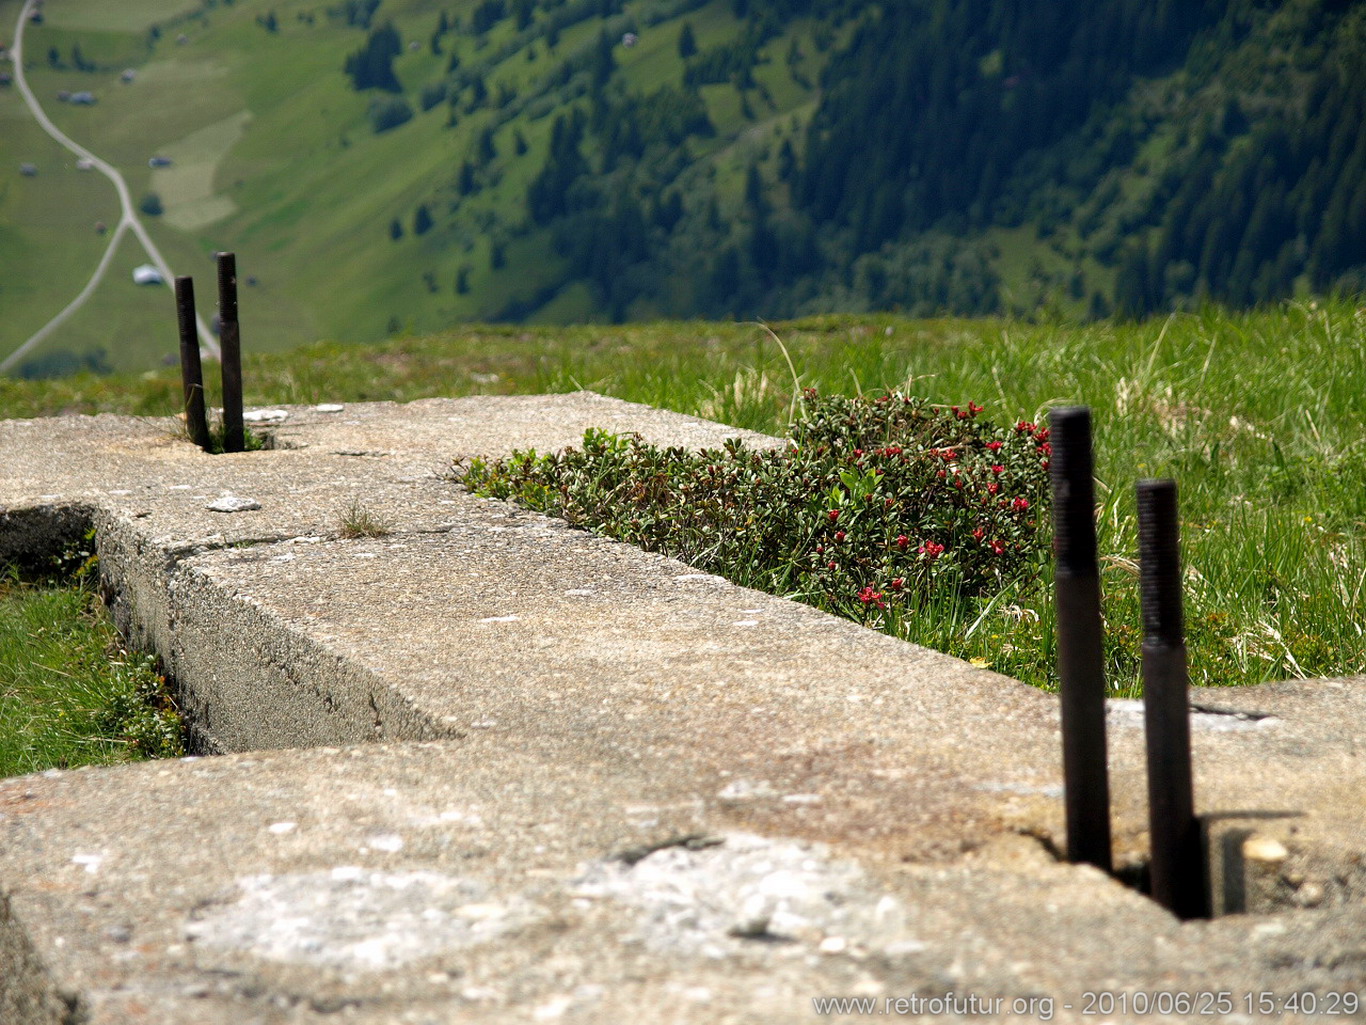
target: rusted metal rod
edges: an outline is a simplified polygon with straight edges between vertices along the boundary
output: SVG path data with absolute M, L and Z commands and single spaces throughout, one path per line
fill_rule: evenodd
M 184 412 L 189 436 L 193 443 L 204 450 L 208 450 L 211 444 L 206 415 L 202 368 L 197 331 L 193 279 L 187 276 L 175 278 L 175 291 L 177 310 Z
M 1177 488 L 1173 480 L 1144 480 L 1137 485 L 1143 629 L 1142 662 L 1148 776 L 1151 896 L 1183 920 L 1208 915 L 1207 888 L 1199 825 L 1194 812 L 1188 689 L 1189 685 L 1182 599 Z
M 217 256 L 220 326 L 220 342 L 222 357 L 224 452 L 242 452 L 245 446 L 240 338 L 238 319 L 237 281 L 235 253 L 219 252 Z
M 1050 411 L 1051 481 L 1053 494 L 1055 589 L 1068 861 L 1089 863 L 1109 873 L 1112 862 L 1106 734 L 1106 686 L 1103 661 L 1100 591 L 1095 523 L 1091 415 L 1088 407 L 1061 407 Z

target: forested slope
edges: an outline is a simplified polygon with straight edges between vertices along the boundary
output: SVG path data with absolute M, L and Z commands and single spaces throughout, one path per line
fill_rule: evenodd
M 1042 306 L 1101 315 L 1114 307 L 1136 314 L 1214 300 L 1241 307 L 1311 291 L 1360 291 L 1366 276 L 1366 8 L 1345 2 L 1216 3 L 1211 0 L 1116 0 L 1043 6 L 1003 0 L 913 0 L 894 4 L 807 2 L 733 6 L 748 19 L 738 39 L 688 60 L 680 89 L 643 97 L 622 88 L 604 65 L 529 196 L 532 218 L 555 231 L 556 247 L 613 317 L 644 307 L 674 313 L 779 315 L 839 308 L 1032 312 Z M 680 145 L 711 132 L 698 84 L 728 79 L 748 98 L 756 70 L 778 59 L 793 67 L 804 53 L 803 18 L 814 22 L 813 41 L 828 27 L 856 25 L 824 66 L 812 115 L 798 131 L 777 131 L 734 183 L 677 162 Z
M 216 249 L 234 250 L 252 283 L 253 343 L 276 349 L 324 337 L 359 341 L 475 320 L 562 322 L 696 316 L 770 318 L 845 311 L 1091 316 L 1150 313 L 1215 301 L 1236 307 L 1366 286 L 1366 5 L 1345 0 L 1110 0 L 1040 4 L 998 0 L 155 0 L 115 10 L 101 0 L 63 0 L 30 29 L 28 73 L 63 128 L 119 165 L 148 208 L 158 241 L 186 268 Z M 109 220 L 108 203 L 49 152 L 39 177 L 19 177 L 18 165 L 44 152 L 14 89 L 0 85 L 0 154 L 15 171 L 0 177 L 0 277 L 7 308 L 0 348 L 14 347 L 71 299 L 89 273 L 94 222 Z M 24 369 L 32 376 L 75 365 L 142 367 L 159 357 L 165 310 L 125 283 L 100 297 Z M 50 98 L 94 89 L 98 106 L 63 104 Z M 153 154 L 175 157 L 174 167 L 147 168 Z M 0 15 L 16 15 L 18 0 L 0 0 Z

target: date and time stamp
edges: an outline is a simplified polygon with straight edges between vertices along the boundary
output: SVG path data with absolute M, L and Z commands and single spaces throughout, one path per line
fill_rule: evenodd
M 1219 1018 L 1239 1012 L 1249 1016 L 1275 1017 L 1296 1014 L 1354 1017 L 1359 1015 L 1366 998 L 1354 991 L 1337 991 L 1318 992 L 1306 990 L 1286 992 L 1266 991 L 1236 993 L 1225 991 L 1184 992 L 1180 991 L 1088 992 L 1083 994 L 1081 1002 L 1071 1008 L 1083 1015 L 1127 1014 L 1140 1017 L 1148 1014 Z
M 817 1016 L 848 1015 L 876 1017 L 939 1016 L 995 1018 L 1006 1015 L 1050 1021 L 1063 1012 L 1069 1020 L 1080 1018 L 1106 1019 L 1115 1017 L 1218 1021 L 1234 1016 L 1252 1019 L 1280 1020 L 1290 1016 L 1312 1016 L 1326 1019 L 1361 1020 L 1366 1003 L 1366 991 L 1200 991 L 1098 990 L 1084 992 L 1074 999 L 1064 1001 L 1050 996 L 1006 997 L 952 993 L 925 995 L 866 997 L 823 997 L 813 1001 Z

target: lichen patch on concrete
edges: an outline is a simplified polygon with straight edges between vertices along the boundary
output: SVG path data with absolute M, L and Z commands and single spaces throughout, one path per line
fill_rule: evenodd
M 523 899 L 498 900 L 479 882 L 430 871 L 387 872 L 342 865 L 327 871 L 293 874 L 247 876 L 237 880 L 237 892 L 231 899 L 205 907 L 186 927 L 187 938 L 202 945 L 243 952 L 273 962 L 317 965 L 349 972 L 391 971 L 423 959 L 493 940 L 538 918 L 537 910 Z
M 907 931 L 905 910 L 897 899 L 879 891 L 856 862 L 834 858 L 826 845 L 735 833 L 723 836 L 685 838 L 633 861 L 619 857 L 590 864 L 573 889 L 580 898 L 612 900 L 636 909 L 636 938 L 658 952 L 722 958 L 740 953 L 744 946 L 763 942 L 797 957 L 816 951 L 842 952 L 850 948 L 902 953 L 924 949 L 925 944 Z

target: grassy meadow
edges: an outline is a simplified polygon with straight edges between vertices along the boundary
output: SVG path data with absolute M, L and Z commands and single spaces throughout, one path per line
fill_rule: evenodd
M 249 358 L 245 371 L 249 403 L 352 401 L 447 395 L 558 392 L 583 388 L 775 434 L 786 429 L 798 386 L 849 395 L 897 387 L 940 404 L 981 403 L 994 421 L 1041 420 L 1055 404 L 1086 404 L 1094 409 L 1100 530 L 1111 685 L 1117 694 L 1136 694 L 1139 640 L 1134 483 L 1143 477 L 1173 477 L 1180 483 L 1188 629 L 1194 683 L 1223 685 L 1363 671 L 1366 664 L 1364 585 L 1366 581 L 1366 392 L 1366 310 L 1344 301 L 1234 314 L 1212 310 L 1137 323 L 1108 321 L 1085 325 L 984 320 L 913 321 L 893 316 L 833 317 L 771 325 L 698 323 L 562 328 L 471 328 L 362 347 L 331 343 Z M 922 610 L 900 625 L 903 636 L 1046 687 L 1053 685 L 1052 609 L 1046 571 L 985 602 L 954 602 Z M 108 410 L 147 416 L 175 410 L 178 380 L 171 369 L 132 376 L 81 376 L 39 383 L 0 379 L 0 415 L 11 417 Z

